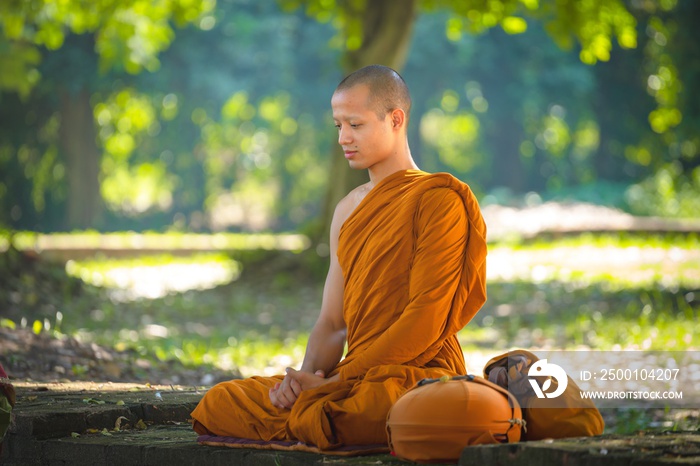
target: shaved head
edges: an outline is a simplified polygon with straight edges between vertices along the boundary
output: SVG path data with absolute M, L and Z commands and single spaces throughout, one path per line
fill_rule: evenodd
M 383 119 L 386 114 L 396 109 L 403 110 L 408 121 L 411 107 L 411 98 L 407 85 L 401 76 L 391 68 L 380 65 L 369 65 L 352 73 L 340 82 L 335 91 L 335 94 L 359 85 L 366 85 L 369 90 L 369 107 L 376 112 L 378 118 Z

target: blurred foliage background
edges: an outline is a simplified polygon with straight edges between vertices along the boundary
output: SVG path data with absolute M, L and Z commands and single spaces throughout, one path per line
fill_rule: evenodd
M 552 1 L 548 0 L 401 1 L 326 0 L 253 2 L 247 0 L 95 1 L 15 0 L 0 4 L 0 224 L 10 229 L 48 232 L 90 228 L 99 230 L 274 231 L 316 231 L 328 222 L 328 209 L 363 174 L 350 174 L 335 148 L 335 134 L 329 111 L 330 94 L 345 73 L 367 63 L 382 62 L 401 70 L 415 98 L 409 139 L 420 167 L 428 171 L 449 171 L 469 183 L 484 203 L 514 203 L 533 190 L 546 199 L 574 198 L 614 206 L 639 215 L 697 217 L 700 188 L 700 98 L 699 30 L 691 22 L 700 14 L 700 4 L 689 0 Z

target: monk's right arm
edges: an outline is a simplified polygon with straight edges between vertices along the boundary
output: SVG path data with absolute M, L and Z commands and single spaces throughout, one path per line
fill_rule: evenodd
M 331 223 L 330 246 L 330 265 L 324 288 L 321 310 L 319 317 L 310 334 L 304 359 L 300 371 L 315 374 L 320 370 L 325 377 L 334 370 L 343 355 L 346 337 L 346 327 L 343 317 L 343 296 L 344 282 L 342 272 L 337 257 L 337 250 L 339 231 L 343 223 L 349 214 L 348 203 L 343 200 L 337 206 Z M 270 398 L 273 404 L 282 408 L 291 408 L 302 389 L 300 383 L 287 374 L 282 382 L 270 390 Z M 331 382 L 340 378 L 337 374 L 325 381 Z
M 335 210 L 330 230 L 330 265 L 324 288 L 321 310 L 319 317 L 310 334 L 304 359 L 300 371 L 311 374 L 317 374 L 317 371 L 323 371 L 322 377 L 326 377 L 323 382 L 327 383 L 339 380 L 339 375 L 328 376 L 335 368 L 342 357 L 344 351 L 347 331 L 343 315 L 344 278 L 337 256 L 338 240 L 341 226 L 355 207 L 347 197 L 340 201 Z M 270 398 L 273 404 L 281 408 L 291 408 L 299 395 L 304 388 L 296 376 L 290 377 L 289 370 L 283 381 L 270 390 Z
M 325 283 L 320 314 L 310 334 L 301 371 L 313 373 L 321 369 L 326 376 L 333 371 L 342 357 L 344 351 L 347 332 L 343 314 L 344 279 L 337 255 L 339 233 L 342 225 L 354 207 L 347 197 L 339 202 L 335 210 L 331 224 L 329 241 L 330 251 L 330 264 Z
M 343 300 L 343 277 L 336 257 L 331 247 L 331 263 L 324 288 L 321 312 L 317 321 L 310 334 L 301 370 L 312 373 L 321 370 L 327 375 L 336 367 L 343 354 L 346 338 L 346 327 L 342 316 Z

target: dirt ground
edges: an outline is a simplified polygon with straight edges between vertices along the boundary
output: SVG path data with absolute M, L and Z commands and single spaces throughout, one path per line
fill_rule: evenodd
M 37 335 L 29 329 L 18 329 L 12 330 L 0 328 L 0 361 L 13 381 L 53 382 L 88 381 L 146 383 L 164 385 L 203 386 L 234 378 L 240 377 L 240 374 L 205 366 L 194 368 L 184 367 L 173 360 L 160 363 L 141 358 L 130 352 L 120 352 L 92 343 L 81 342 L 75 338 L 67 336 L 56 338 L 44 332 Z

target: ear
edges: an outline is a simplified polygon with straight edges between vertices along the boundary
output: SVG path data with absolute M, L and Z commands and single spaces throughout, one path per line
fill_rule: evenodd
M 398 129 L 405 128 L 406 118 L 405 112 L 402 109 L 398 108 L 393 110 L 390 114 L 391 123 L 393 128 Z

